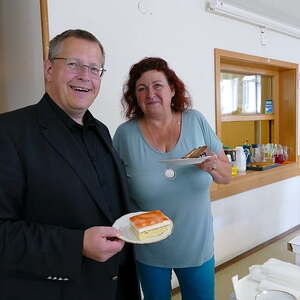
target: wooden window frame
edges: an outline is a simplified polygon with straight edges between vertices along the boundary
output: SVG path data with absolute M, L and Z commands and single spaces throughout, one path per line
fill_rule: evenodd
M 231 184 L 225 185 L 213 183 L 211 190 L 211 199 L 216 200 L 259 187 L 270 184 L 295 176 L 300 175 L 300 168 L 297 152 L 297 114 L 298 82 L 297 80 L 298 68 L 297 64 L 230 51 L 219 49 L 215 49 L 215 81 L 216 115 L 216 130 L 218 137 L 222 140 L 221 122 L 234 121 L 265 120 L 274 120 L 274 143 L 279 143 L 288 145 L 289 149 L 289 157 L 290 163 L 276 168 L 264 171 L 249 171 L 244 175 L 233 176 Z M 272 90 L 274 105 L 274 114 L 270 115 L 260 114 L 253 115 L 225 116 L 221 116 L 221 93 L 220 89 L 221 73 L 222 71 L 246 74 L 256 74 L 272 76 L 273 79 Z

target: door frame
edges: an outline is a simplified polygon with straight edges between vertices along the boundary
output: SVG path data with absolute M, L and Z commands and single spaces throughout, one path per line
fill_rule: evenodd
M 42 40 L 43 54 L 43 58 L 44 62 L 48 57 L 49 41 L 49 31 L 48 12 L 48 1 L 46 0 L 40 0 L 40 5 L 41 25 Z

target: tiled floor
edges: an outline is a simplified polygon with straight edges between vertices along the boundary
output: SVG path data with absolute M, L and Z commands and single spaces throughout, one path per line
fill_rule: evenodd
M 241 278 L 248 274 L 248 270 L 249 266 L 256 264 L 262 264 L 267 260 L 272 257 L 285 261 L 295 263 L 295 258 L 293 253 L 287 250 L 287 242 L 296 236 L 300 234 L 300 230 L 292 233 L 268 246 L 249 256 L 221 270 L 216 273 L 216 300 L 229 300 L 231 295 L 233 291 L 231 280 L 232 276 L 238 274 L 239 278 Z M 174 296 L 173 295 L 172 300 L 181 300 L 180 294 L 178 294 Z

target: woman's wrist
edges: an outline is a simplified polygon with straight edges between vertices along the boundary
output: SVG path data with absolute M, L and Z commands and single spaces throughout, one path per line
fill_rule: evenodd
M 218 158 L 216 155 L 216 160 L 214 162 L 211 167 L 210 172 L 212 172 L 216 170 L 218 166 Z

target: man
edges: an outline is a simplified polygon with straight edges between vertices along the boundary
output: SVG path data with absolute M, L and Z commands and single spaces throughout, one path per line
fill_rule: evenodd
M 57 36 L 50 42 L 49 58 L 45 63 L 46 93 L 38 104 L 0 115 L 0 299 L 7 300 L 53 300 L 57 299 L 76 300 L 134 300 L 140 298 L 135 266 L 131 249 L 117 238 L 118 231 L 111 226 L 116 219 L 126 213 L 128 197 L 125 174 L 121 163 L 112 147 L 110 135 L 105 125 L 93 118 L 88 109 L 95 99 L 100 89 L 101 77 L 104 71 L 104 51 L 102 45 L 91 33 L 81 30 L 68 30 Z

